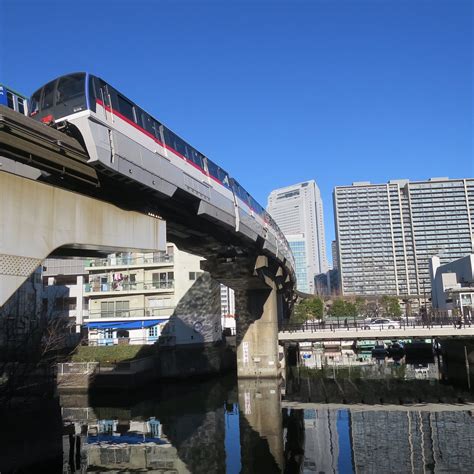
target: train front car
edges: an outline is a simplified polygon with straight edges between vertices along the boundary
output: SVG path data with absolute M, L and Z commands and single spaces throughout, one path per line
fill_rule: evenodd
M 264 240 L 264 249 L 285 261 L 291 259 L 286 240 L 265 218 L 266 212 L 228 173 L 181 138 L 171 130 L 100 78 L 83 72 L 60 77 L 50 82 L 34 93 L 31 99 L 31 117 L 46 124 L 53 124 L 59 129 L 64 129 L 73 134 L 79 133 L 88 151 L 90 164 L 109 176 L 116 176 L 121 181 L 137 182 L 165 197 L 176 197 L 178 193 L 197 204 L 197 214 L 212 221 L 228 230 L 232 229 L 255 243 L 259 238 Z
M 52 123 L 85 111 L 90 108 L 87 93 L 86 81 L 87 73 L 75 73 L 55 79 L 36 91 L 31 97 L 30 102 L 30 116 L 39 121 L 46 123 Z

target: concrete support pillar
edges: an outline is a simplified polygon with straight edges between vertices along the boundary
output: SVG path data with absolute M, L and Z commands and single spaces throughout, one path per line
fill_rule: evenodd
M 242 473 L 279 473 L 284 471 L 284 454 L 282 413 L 279 381 L 275 379 L 267 379 L 263 380 L 257 379 L 238 379 L 238 391 L 240 414 L 240 433 L 242 464 Z
M 277 378 L 280 374 L 280 367 L 278 359 L 278 297 L 275 283 L 266 278 L 269 289 L 239 289 L 235 290 L 236 312 L 237 316 L 236 325 L 237 360 L 238 374 L 240 378 L 252 377 L 265 378 Z
M 276 378 L 280 376 L 280 371 L 278 343 L 278 324 L 283 319 L 283 314 L 289 310 L 291 305 L 292 286 L 289 276 L 285 274 L 283 269 L 263 255 L 248 255 L 240 257 L 214 258 L 207 258 L 200 266 L 210 273 L 213 278 L 229 287 L 234 289 L 235 295 L 236 324 L 237 365 L 239 378 Z
M 64 190 L 5 172 L 0 173 L 0 308 L 8 299 L 49 254 L 58 249 L 87 250 L 107 252 L 140 250 L 145 251 L 166 250 L 166 222 L 156 218 L 120 209 L 110 204 L 72 192 Z

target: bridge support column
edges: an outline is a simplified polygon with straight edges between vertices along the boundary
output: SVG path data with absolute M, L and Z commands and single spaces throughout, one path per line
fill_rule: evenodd
M 283 269 L 263 255 L 250 255 L 245 257 L 215 258 L 209 258 L 201 263 L 201 267 L 210 273 L 212 277 L 235 290 L 237 362 L 238 378 L 276 378 L 280 376 L 278 336 L 278 326 L 284 312 L 289 310 L 291 292 L 287 292 L 289 279 L 285 277 Z
M 0 308 L 42 262 L 45 258 L 58 249 L 68 255 L 85 255 L 84 251 L 105 252 L 142 250 L 147 251 L 166 250 L 166 221 L 137 213 L 120 209 L 110 204 L 72 192 L 64 190 L 5 172 L 0 173 Z
M 275 378 L 280 376 L 280 367 L 278 359 L 278 297 L 276 288 L 274 283 L 270 281 L 271 287 L 267 289 L 235 290 L 235 300 L 237 317 L 236 324 L 237 362 L 238 376 L 242 378 Z

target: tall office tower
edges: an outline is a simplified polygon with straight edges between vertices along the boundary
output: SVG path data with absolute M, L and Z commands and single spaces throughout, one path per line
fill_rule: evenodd
M 323 205 L 319 189 L 314 180 L 305 182 L 274 190 L 269 195 L 267 209 L 287 238 L 294 254 L 296 262 L 297 286 L 298 290 L 309 293 L 314 293 L 314 276 L 327 271 L 328 267 L 327 263 L 323 214 Z
M 474 179 L 432 178 L 426 181 L 392 180 L 385 184 L 355 183 L 351 186 L 339 186 L 334 189 L 334 206 L 340 268 L 340 277 L 342 294 L 418 296 L 419 301 L 426 301 L 431 291 L 429 268 L 430 257 L 439 255 L 442 265 L 473 252 L 474 240 L 473 232 L 474 206 Z

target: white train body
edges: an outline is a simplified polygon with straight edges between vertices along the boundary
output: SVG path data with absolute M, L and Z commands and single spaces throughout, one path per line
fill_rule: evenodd
M 294 275 L 294 261 L 289 245 L 284 236 L 265 210 L 226 172 L 128 99 L 99 78 L 85 73 L 76 73 L 53 80 L 33 94 L 30 107 L 32 117 L 46 123 L 54 123 L 60 126 L 65 122 L 73 125 L 79 130 L 90 157 L 89 163 L 108 175 L 115 175 L 120 179 L 133 180 L 170 198 L 179 189 L 199 199 L 198 214 L 240 234 L 255 242 L 260 237 L 263 241 L 263 250 L 273 255 L 286 267 L 290 274 Z M 80 93 L 81 80 L 84 84 L 82 97 Z M 180 148 L 185 153 L 180 153 L 176 148 Z M 70 90 L 75 93 L 67 97 Z

